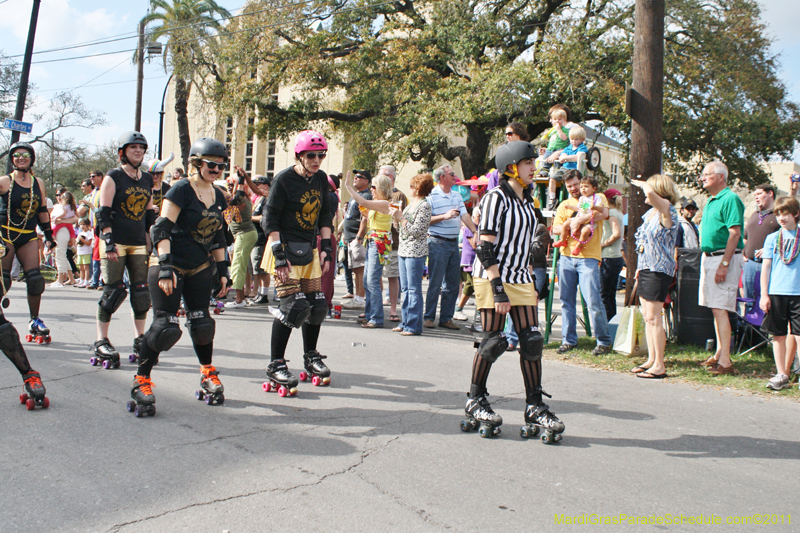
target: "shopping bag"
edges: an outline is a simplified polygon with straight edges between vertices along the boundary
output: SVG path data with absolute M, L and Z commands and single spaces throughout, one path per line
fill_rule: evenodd
M 630 296 L 631 297 L 626 306 L 622 311 L 618 327 L 613 346 L 614 351 L 632 357 L 646 356 L 648 352 L 646 337 L 646 332 L 644 318 L 639 305 L 634 305 L 636 298 L 636 285 Z

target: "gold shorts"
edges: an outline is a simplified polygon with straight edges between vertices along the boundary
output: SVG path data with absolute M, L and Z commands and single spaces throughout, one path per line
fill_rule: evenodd
M 537 294 L 533 283 L 520 284 L 504 283 L 503 286 L 512 306 L 537 306 Z M 473 279 L 476 302 L 477 309 L 493 309 L 495 305 L 490 281 L 484 278 L 474 277 Z
M 174 266 L 173 267 L 176 271 L 181 273 L 184 277 L 184 278 L 193 276 L 197 273 L 202 271 L 211 266 L 210 261 L 206 261 L 201 265 L 193 269 L 187 269 Z M 151 255 L 150 257 L 148 266 L 150 267 L 159 266 L 159 262 L 157 257 Z
M 117 253 L 120 257 L 128 255 L 147 255 L 147 248 L 145 245 L 137 246 L 116 244 Z M 101 260 L 106 258 L 105 246 L 105 241 L 101 239 L 99 242 L 99 256 Z
M 308 264 L 303 266 L 298 266 L 292 265 L 290 275 L 291 279 L 313 279 L 322 277 L 322 271 L 319 259 L 318 250 L 314 248 L 312 261 Z M 271 247 L 265 247 L 264 256 L 261 263 L 261 268 L 266 272 L 273 275 L 275 274 L 274 262 Z

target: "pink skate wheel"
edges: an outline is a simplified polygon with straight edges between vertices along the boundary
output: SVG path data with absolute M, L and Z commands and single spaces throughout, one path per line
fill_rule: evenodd
M 20 402 L 21 404 L 25 404 L 28 398 L 28 397 L 27 393 L 22 393 L 20 396 Z
M 305 382 L 309 377 L 309 376 L 306 372 L 302 371 L 299 373 L 299 377 L 300 381 Z
M 287 390 L 284 386 L 280 386 L 278 389 L 278 394 L 280 397 L 284 397 L 288 395 L 289 393 L 288 388 Z
M 29 398 L 26 403 L 27 410 L 34 410 L 35 406 L 35 401 L 31 398 Z
M 262 388 L 264 392 L 270 392 L 272 388 L 270 383 L 269 382 L 265 382 L 262 384 Z
M 321 379 L 317 376 L 316 375 L 312 377 L 311 381 L 314 386 L 320 386 L 321 384 Z
M 42 408 L 48 408 L 50 404 L 49 398 L 45 397 L 42 401 Z

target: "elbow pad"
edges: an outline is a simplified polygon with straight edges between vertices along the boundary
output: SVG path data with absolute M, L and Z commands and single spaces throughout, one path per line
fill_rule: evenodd
M 111 207 L 107 206 L 101 206 L 97 211 L 96 215 L 99 223 L 99 229 L 101 230 L 107 228 L 112 227 L 112 212 Z
M 156 247 L 159 242 L 163 240 L 171 240 L 171 234 L 174 224 L 171 220 L 165 217 L 158 217 L 150 229 L 151 242 L 153 247 Z M 152 211 L 148 211 L 150 214 Z
M 488 241 L 481 240 L 475 250 L 479 260 L 484 269 L 489 269 L 490 267 L 498 264 L 494 248 L 494 244 Z
M 158 218 L 156 217 L 155 210 L 151 209 L 146 211 L 145 217 L 146 231 L 150 231 L 150 230 Z

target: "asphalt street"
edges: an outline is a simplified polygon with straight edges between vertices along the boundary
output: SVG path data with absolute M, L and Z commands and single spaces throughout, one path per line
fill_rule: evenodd
M 126 361 L 134 335 L 127 301 L 112 321 L 111 340 L 124 356 L 121 369 L 107 370 L 89 365 L 90 347 L 95 338 L 96 291 L 63 288 L 46 290 L 41 315 L 52 331 L 52 345 L 24 344 L 35 369 L 41 372 L 52 406 L 29 412 L 16 400 L 22 389 L 19 374 L 5 358 L 0 389 L 2 502 L 0 532 L 75 532 L 438 531 L 559 531 L 567 520 L 640 517 L 672 520 L 666 525 L 627 525 L 623 529 L 750 531 L 767 515 L 784 523 L 766 530 L 800 531 L 800 513 L 790 518 L 800 492 L 800 404 L 794 401 L 665 381 L 655 382 L 550 360 L 544 361 L 544 388 L 554 397 L 547 402 L 567 426 L 562 443 L 550 446 L 518 436 L 526 403 L 517 354 L 505 354 L 489 376 L 490 402 L 504 419 L 503 434 L 491 440 L 460 431 L 473 351 L 467 331 L 426 330 L 421 337 L 403 337 L 390 331 L 358 328 L 354 311 L 324 323 L 319 346 L 334 374 L 329 388 L 301 383 L 297 397 L 283 398 L 262 391 L 272 320 L 263 306 L 228 311 L 218 316 L 214 360 L 226 389 L 224 406 L 208 406 L 194 398 L 200 374 L 187 332 L 153 371 L 158 412 L 155 417 L 138 419 L 125 410 L 135 366 Z M 6 314 L 24 336 L 28 322 L 23 285 L 15 284 Z M 301 335 L 294 332 L 287 356 L 295 374 L 303 367 Z M 686 523 L 701 516 L 723 524 L 701 527 Z M 617 531 L 620 525 L 582 526 L 591 530 Z M 726 525 L 729 518 L 750 521 L 750 525 Z

